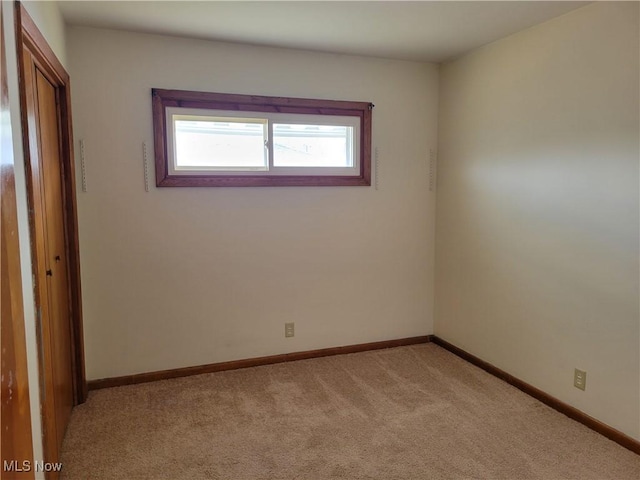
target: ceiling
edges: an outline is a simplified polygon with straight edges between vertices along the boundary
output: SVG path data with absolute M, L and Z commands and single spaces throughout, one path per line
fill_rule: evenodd
M 590 2 L 554 1 L 351 1 L 236 1 L 58 1 L 66 23 L 71 24 L 261 45 L 421 61 L 440 62 L 454 58 L 468 51 L 585 5 Z

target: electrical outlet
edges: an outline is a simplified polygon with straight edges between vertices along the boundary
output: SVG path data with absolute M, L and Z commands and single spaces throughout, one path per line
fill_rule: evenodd
M 584 391 L 586 388 L 586 377 L 587 373 L 586 371 L 582 371 L 578 369 L 575 369 L 574 374 L 574 385 L 575 387 Z
M 292 321 L 291 323 L 285 323 L 285 337 L 294 337 L 294 331 L 295 325 Z

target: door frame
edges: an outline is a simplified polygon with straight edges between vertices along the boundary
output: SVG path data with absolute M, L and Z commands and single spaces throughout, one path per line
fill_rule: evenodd
M 65 244 L 68 258 L 69 298 L 71 321 L 71 346 L 73 389 L 73 405 L 83 403 L 87 397 L 87 386 L 85 370 L 81 292 L 79 246 L 76 193 L 75 168 L 73 149 L 70 85 L 69 75 L 64 68 L 22 4 L 16 0 L 15 5 L 16 38 L 19 78 L 19 87 L 23 144 L 25 160 L 33 271 L 35 285 L 36 311 L 40 311 L 43 300 L 39 294 L 40 286 L 44 279 L 39 278 L 44 270 L 36 251 L 36 236 L 37 232 L 34 216 L 34 205 L 40 194 L 35 189 L 41 182 L 37 155 L 32 155 L 29 136 L 29 123 L 35 120 L 29 118 L 24 58 L 24 52 L 28 51 L 33 57 L 36 64 L 58 91 L 58 103 L 60 130 L 62 185 L 64 210 Z M 39 351 L 43 352 L 43 339 L 38 335 Z M 43 371 L 39 372 L 41 383 L 43 385 Z M 39 317 L 37 328 L 41 328 Z M 41 391 L 41 405 L 43 399 Z

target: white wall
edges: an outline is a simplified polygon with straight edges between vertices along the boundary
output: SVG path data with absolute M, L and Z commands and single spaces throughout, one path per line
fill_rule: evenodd
M 21 2 L 33 20 L 60 62 L 66 69 L 67 65 L 66 40 L 66 27 L 58 5 L 56 1 L 46 0 L 21 0 Z
M 94 379 L 304 350 L 432 334 L 434 197 L 428 190 L 428 150 L 436 145 L 438 67 L 434 65 L 229 44 L 88 28 L 71 28 L 67 31 L 73 94 L 75 139 L 84 140 L 88 192 L 78 192 L 87 378 Z M 147 141 L 153 163 L 151 87 L 374 102 L 373 137 L 380 164 L 379 187 L 155 188 L 145 194 L 143 180 L 142 141 Z M 296 337 L 284 339 L 284 322 L 296 322 Z
M 20 115 L 20 103 L 19 98 L 17 56 L 15 38 L 14 3 L 3 0 L 3 25 L 5 34 L 7 61 L 7 73 L 15 165 L 15 180 L 20 250 L 21 272 L 27 360 L 34 460 L 39 462 L 43 460 L 42 432 L 40 416 L 39 365 L 36 335 L 35 304 L 33 289 L 32 271 L 25 166 Z M 67 57 L 64 37 L 64 24 L 56 3 L 27 1 L 23 3 L 28 12 L 62 64 Z M 43 479 L 45 475 L 41 472 L 35 472 L 35 479 Z
M 435 334 L 635 438 L 640 438 L 639 223 L 639 4 L 598 2 L 480 49 L 442 67 L 439 127 L 439 172 L 437 220 Z M 574 367 L 588 371 L 585 393 L 572 386 Z

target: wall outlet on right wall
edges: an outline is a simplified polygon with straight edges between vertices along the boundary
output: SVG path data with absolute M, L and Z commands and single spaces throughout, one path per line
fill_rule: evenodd
M 587 375 L 586 371 L 583 371 L 576 368 L 574 371 L 574 385 L 575 387 L 584 391 L 586 388 L 586 375 Z

